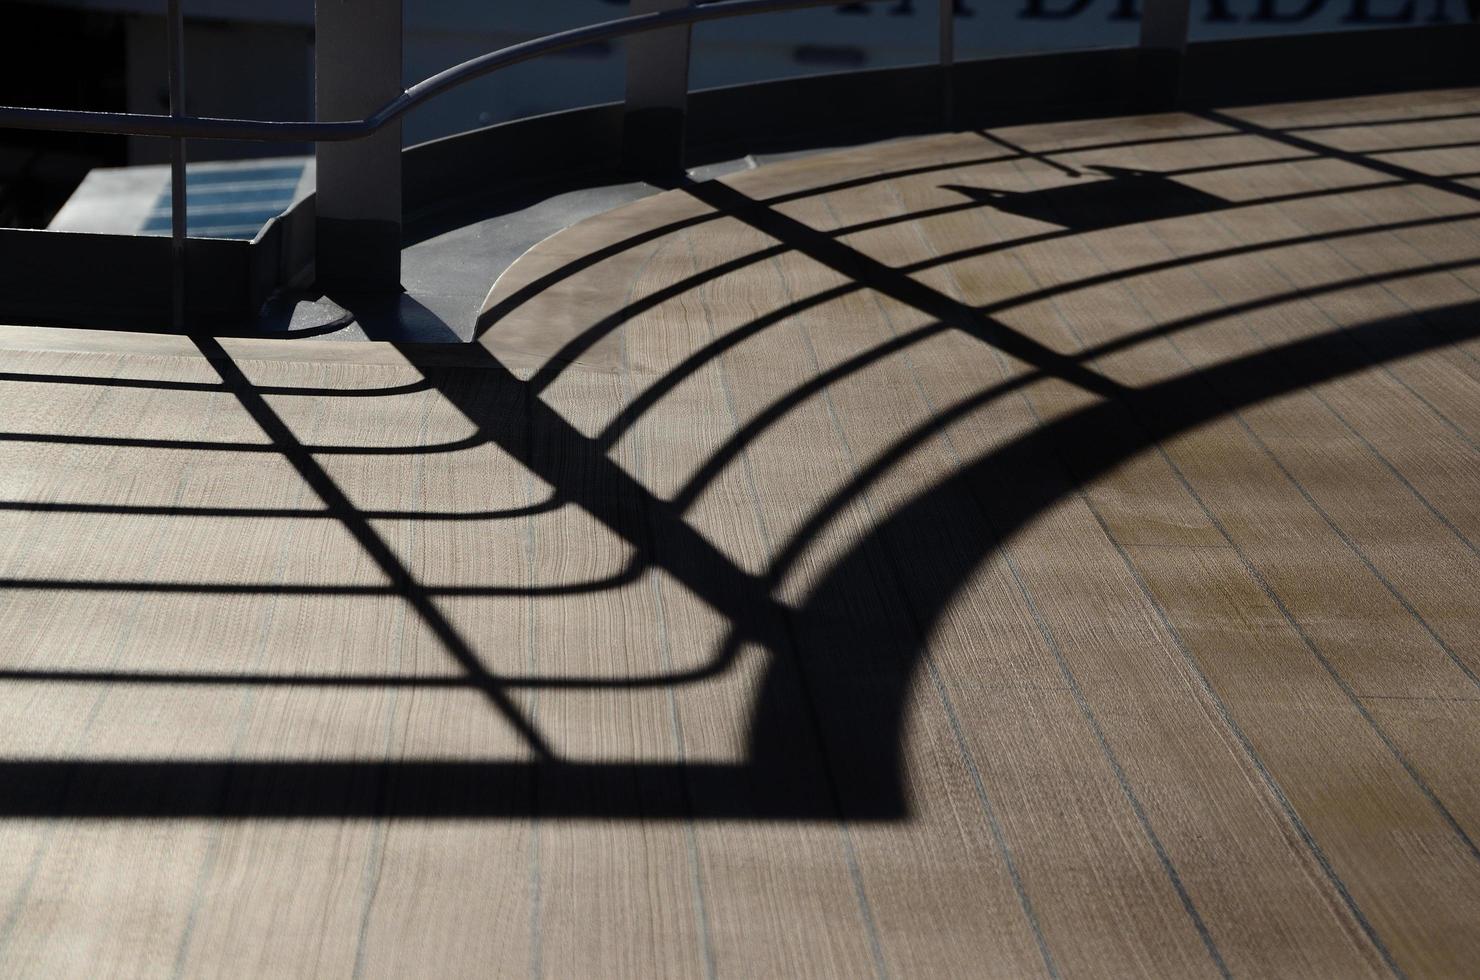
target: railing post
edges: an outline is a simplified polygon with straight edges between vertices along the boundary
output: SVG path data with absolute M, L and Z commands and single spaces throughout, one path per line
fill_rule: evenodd
M 401 234 L 401 127 L 398 121 L 365 138 L 346 142 L 321 143 L 317 146 L 316 231 L 316 277 L 322 288 L 363 292 L 387 292 L 399 290 Z M 402 0 L 315 0 L 315 115 L 320 121 L 364 118 L 402 93 Z
M 1187 42 L 1190 0 L 1142 0 L 1140 31 L 1140 57 L 1138 67 L 1139 98 L 1146 108 L 1173 108 L 1179 101 L 1182 61 Z
M 186 330 L 186 302 L 187 218 L 188 214 L 185 140 L 177 137 L 171 139 L 171 295 L 172 323 L 176 331 Z M 175 118 L 185 115 L 184 23 L 181 0 L 169 0 L 167 8 L 168 85 L 170 114 Z
M 627 75 L 623 146 L 624 164 L 633 172 L 649 176 L 673 176 L 683 171 L 691 28 L 687 25 L 634 35 L 627 39 Z M 632 0 L 631 13 L 638 14 L 688 7 L 691 0 Z
M 938 61 L 941 75 L 942 95 L 942 111 L 943 123 L 948 129 L 954 127 L 954 73 L 953 69 L 955 44 L 954 28 L 955 8 L 959 0 L 938 0 Z

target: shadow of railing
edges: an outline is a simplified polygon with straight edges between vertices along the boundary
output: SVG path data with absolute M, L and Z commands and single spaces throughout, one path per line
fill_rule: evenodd
M 815 819 L 836 815 L 825 786 L 835 781 L 842 812 L 852 820 L 897 819 L 910 812 L 902 791 L 901 736 L 906 695 L 929 629 L 973 570 L 1023 525 L 1067 493 L 1162 440 L 1247 406 L 1351 373 L 1365 366 L 1349 357 L 1350 342 L 1380 344 L 1390 359 L 1413 356 L 1449 342 L 1401 317 L 1369 323 L 1259 352 L 1115 397 L 1046 424 L 969 464 L 946 484 L 929 488 L 890 514 L 832 568 L 799 609 L 778 609 L 752 579 L 739 601 L 718 593 L 740 576 L 681 521 L 657 519 L 650 535 L 636 530 L 637 510 L 617 511 L 576 494 L 571 499 L 653 552 L 652 561 L 728 613 L 733 636 L 764 641 L 773 657 L 752 716 L 748 760 L 734 765 L 625 762 L 313 761 L 42 759 L 0 762 L 0 817 L 449 817 L 540 815 L 616 818 Z M 500 441 L 528 466 L 549 473 L 548 461 L 574 444 L 565 426 L 539 411 L 529 422 L 533 439 Z M 896 458 L 972 409 L 979 396 L 958 403 L 900 441 L 886 456 Z M 879 568 L 908 566 L 901 596 L 880 592 Z M 426 686 L 500 687 L 506 682 L 478 669 L 474 680 L 427 679 Z M 222 683 L 316 684 L 312 678 L 261 677 L 219 678 Z M 1473 326 L 1455 339 L 1480 338 L 1479 301 L 1459 309 Z M 10 670 L 3 680 L 76 680 L 64 672 L 25 676 Z M 85 679 L 127 684 L 129 673 L 92 672 Z M 415 604 L 415 588 L 402 573 L 404 595 Z M 209 683 L 206 678 L 181 676 L 179 683 Z M 821 516 L 843 504 L 834 498 Z M 541 436 L 553 439 L 535 452 Z
M 763 201 L 720 183 L 682 184 L 710 213 L 662 228 L 663 235 L 724 215 L 773 237 L 778 245 L 722 265 L 728 272 L 783 250 L 804 255 L 846 278 L 843 286 L 770 310 L 701 346 L 642 391 L 596 435 L 583 433 L 541 396 L 569 364 L 568 351 L 524 381 L 481 346 L 461 366 L 424 366 L 420 382 L 359 391 L 254 385 L 218 341 L 195 341 L 219 382 L 161 382 L 10 373 L 3 380 L 228 393 L 262 430 L 267 443 L 7 433 L 7 441 L 269 454 L 285 459 L 322 506 L 292 509 L 5 502 L 3 510 L 326 520 L 339 524 L 387 579 L 384 585 L 8 580 L 3 589 L 384 596 L 403 600 L 461 672 L 453 677 L 7 669 L 0 683 L 459 688 L 473 690 L 520 735 L 528 757 L 514 760 L 133 760 L 118 758 L 38 758 L 0 762 L 0 817 L 219 818 L 580 816 L 610 819 L 901 819 L 909 815 L 903 756 L 906 696 L 941 616 L 982 563 L 1068 494 L 1168 439 L 1283 394 L 1480 336 L 1480 301 L 1339 328 L 1134 388 L 1114 381 L 1091 366 L 1107 354 L 1255 310 L 1394 278 L 1474 266 L 1480 259 L 1435 263 L 1282 292 L 1130 333 L 1071 355 L 1060 353 L 995 318 L 1008 309 L 1153 271 L 1360 234 L 1475 220 L 1474 212 L 1291 237 L 1099 273 L 973 308 L 919 282 L 913 273 L 995 250 L 1146 220 L 1200 214 L 1272 200 L 1234 203 L 1183 188 L 1167 175 L 1101 169 L 1110 177 L 1054 192 L 1009 195 L 956 184 L 972 204 L 1058 225 L 1061 229 L 894 269 L 775 209 L 777 203 L 856 184 L 842 182 Z M 968 393 L 894 439 L 844 485 L 823 498 L 759 572 L 746 572 L 695 528 L 687 512 L 714 478 L 795 406 L 899 350 L 950 329 L 1028 364 L 1022 373 Z M 783 393 L 716 447 L 671 499 L 663 499 L 608 456 L 618 439 L 679 383 L 735 345 L 809 308 L 852 290 L 872 290 L 925 314 L 929 323 L 865 349 Z M 699 668 L 623 678 L 508 676 L 491 670 L 438 604 L 443 597 L 560 595 L 609 591 L 655 569 L 666 573 L 725 619 L 725 636 Z M 769 658 L 750 717 L 745 757 L 736 763 L 589 762 L 564 758 L 510 693 L 521 688 L 627 688 L 701 683 L 730 669 L 744 646 L 760 646 Z M 375 527 L 378 520 L 506 520 L 564 507 L 579 508 L 632 550 L 627 567 L 605 578 L 543 586 L 435 586 L 420 580 Z M 826 526 L 913 451 L 984 405 L 1050 377 L 1093 395 L 1089 405 L 1050 420 L 960 466 L 875 520 L 795 605 L 777 599 L 778 585 Z M 493 445 L 554 490 L 549 500 L 522 508 L 448 513 L 358 509 L 319 460 L 319 456 L 427 454 Z M 265 396 L 371 398 L 431 392 L 473 425 L 474 434 L 447 444 L 378 448 L 304 443 Z M 585 255 L 496 308 L 491 320 L 594 263 Z M 654 304 L 645 296 L 587 330 L 575 343 L 588 346 Z M 711 268 L 654 293 L 677 296 L 724 274 Z M 1378 167 L 1398 183 L 1418 182 L 1407 167 Z M 613 247 L 657 240 L 648 232 Z

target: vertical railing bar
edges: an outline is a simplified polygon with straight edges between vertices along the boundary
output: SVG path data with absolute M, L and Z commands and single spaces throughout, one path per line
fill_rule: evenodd
M 374 302 L 396 301 L 400 293 L 403 208 L 402 125 L 394 120 L 369 136 L 346 142 L 319 142 L 316 147 L 317 183 L 314 232 L 315 276 L 318 288 L 336 296 L 377 297 Z M 404 0 L 314 0 L 314 110 L 316 119 L 352 118 L 375 112 L 403 94 Z
M 1141 64 L 1139 68 L 1139 97 L 1149 108 L 1170 109 L 1179 103 L 1182 63 L 1187 43 L 1190 15 L 1190 0 L 1143 0 L 1140 30 Z
M 185 325 L 186 238 L 187 232 L 186 155 L 184 138 L 171 137 L 171 203 L 172 319 L 175 330 L 183 330 Z M 169 108 L 172 118 L 185 116 L 184 30 L 181 0 L 168 0 L 167 27 Z
M 683 171 L 692 31 L 690 24 L 634 35 L 627 41 L 625 110 L 623 136 L 623 156 L 626 167 L 648 179 L 666 180 Z M 630 10 L 634 13 L 655 13 L 694 7 L 694 0 L 633 0 Z
M 955 6 L 958 0 L 939 0 L 939 45 L 938 58 L 941 74 L 943 117 L 946 128 L 952 128 L 954 120 L 953 103 L 954 98 L 953 71 L 955 42 L 954 31 L 954 20 Z

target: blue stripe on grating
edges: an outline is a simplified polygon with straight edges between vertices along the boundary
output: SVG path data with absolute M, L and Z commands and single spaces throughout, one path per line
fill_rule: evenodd
M 189 206 L 210 204 L 270 202 L 284 207 L 292 201 L 294 188 L 271 186 L 260 188 L 244 188 L 214 191 L 187 191 L 187 202 Z
M 285 180 L 298 178 L 303 173 L 304 163 L 207 171 L 187 171 L 186 181 L 188 190 L 194 187 L 204 187 L 214 184 L 237 182 L 247 180 Z
M 192 233 L 198 228 L 227 225 L 237 226 L 255 223 L 259 227 L 281 212 L 282 208 L 255 208 L 221 212 L 215 212 L 209 215 L 191 216 L 187 218 L 187 233 Z M 168 214 L 151 216 L 140 229 L 141 232 L 169 232 L 171 228 L 171 219 Z

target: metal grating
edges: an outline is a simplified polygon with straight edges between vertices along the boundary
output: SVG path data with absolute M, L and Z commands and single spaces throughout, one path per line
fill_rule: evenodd
M 306 164 L 299 162 L 203 171 L 187 170 L 186 191 L 188 207 L 187 234 L 194 237 L 251 239 L 265 223 L 291 205 Z M 166 182 L 140 231 L 145 234 L 170 232 L 172 184 Z

